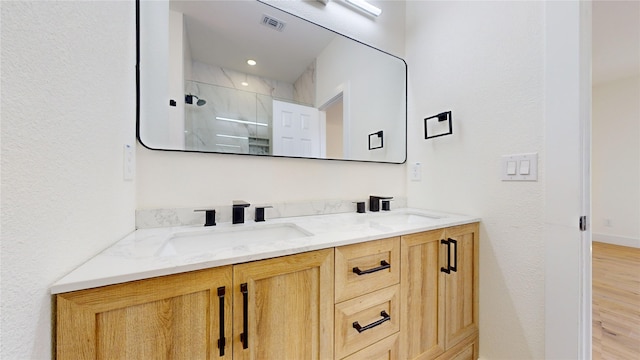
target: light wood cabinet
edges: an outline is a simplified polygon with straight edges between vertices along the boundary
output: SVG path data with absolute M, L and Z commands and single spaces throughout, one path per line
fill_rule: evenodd
M 333 315 L 334 263 L 333 248 L 238 265 L 209 269 L 57 295 L 57 359 L 311 359 L 333 359 Z
M 56 353 L 58 359 L 317 359 L 414 359 L 465 360 L 478 359 L 478 223 L 426 232 L 240 264 L 160 277 L 56 295 Z
M 477 334 L 478 324 L 478 223 L 408 235 L 401 238 L 401 296 L 403 300 L 401 304 L 401 356 L 407 359 L 434 359 L 452 349 L 464 340 Z
M 61 294 L 57 296 L 57 359 L 231 359 L 231 295 L 232 275 L 231 266 L 210 269 Z M 222 344 L 222 351 L 218 347 L 218 343 Z

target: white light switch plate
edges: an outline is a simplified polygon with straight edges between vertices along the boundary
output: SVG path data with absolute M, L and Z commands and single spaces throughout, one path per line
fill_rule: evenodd
M 537 171 L 538 163 L 537 161 L 538 153 L 527 153 L 529 154 L 506 155 L 502 156 L 501 173 L 501 181 L 537 181 Z M 515 162 L 515 173 L 513 168 Z
M 421 163 L 419 162 L 415 162 L 410 165 L 410 177 L 411 181 L 421 181 Z

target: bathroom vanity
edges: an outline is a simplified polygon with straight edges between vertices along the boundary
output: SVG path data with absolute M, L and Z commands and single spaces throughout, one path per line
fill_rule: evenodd
M 51 287 L 56 301 L 57 359 L 131 359 L 135 358 L 220 359 L 476 359 L 478 352 L 478 218 L 405 209 L 378 214 L 338 214 L 277 219 L 259 225 L 221 226 L 212 228 L 190 227 L 138 230 L 80 267 Z M 199 252 L 188 248 L 245 232 L 245 244 L 240 237 L 232 243 L 220 242 L 218 248 Z M 256 242 L 262 228 L 266 234 L 263 242 Z

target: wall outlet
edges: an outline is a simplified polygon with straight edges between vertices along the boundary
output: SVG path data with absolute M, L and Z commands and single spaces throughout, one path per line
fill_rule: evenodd
M 133 180 L 135 172 L 135 164 L 134 151 L 133 146 L 129 144 L 125 144 L 123 148 L 123 178 L 125 181 L 129 181 Z
M 420 162 L 416 162 L 410 165 L 410 177 L 411 181 L 421 181 L 421 164 Z

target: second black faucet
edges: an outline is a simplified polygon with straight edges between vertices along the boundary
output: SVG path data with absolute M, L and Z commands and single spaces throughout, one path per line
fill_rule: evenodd
M 392 197 L 374 196 L 370 196 L 369 201 L 369 211 L 374 212 L 378 212 L 380 209 L 380 200 L 385 200 L 386 202 L 384 206 L 383 205 L 383 210 L 390 210 L 388 200 L 390 200 L 394 198 Z
M 233 202 L 232 215 L 232 224 L 240 224 L 244 223 L 244 216 L 245 208 L 250 206 L 250 204 L 244 201 L 240 200 L 234 200 Z

